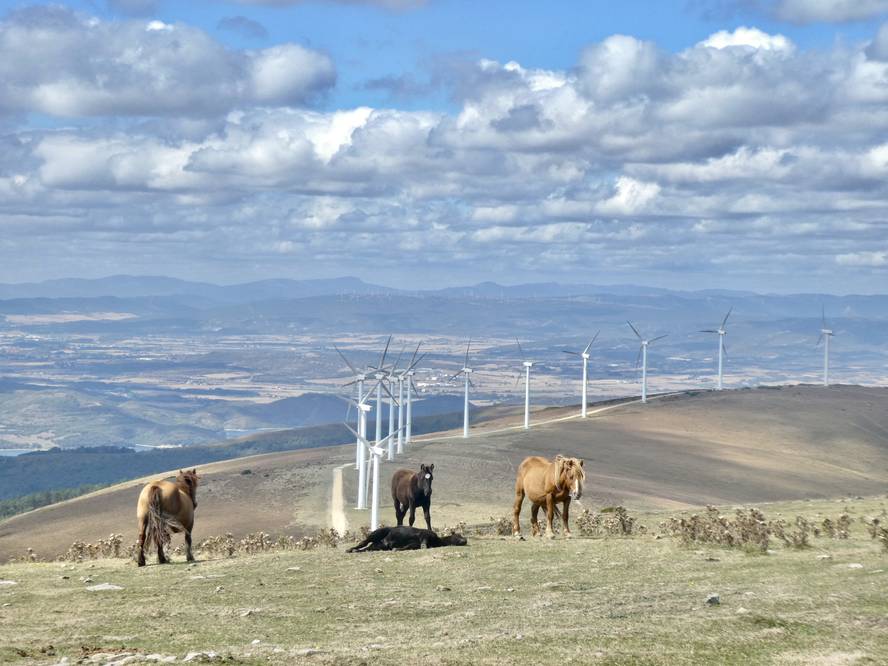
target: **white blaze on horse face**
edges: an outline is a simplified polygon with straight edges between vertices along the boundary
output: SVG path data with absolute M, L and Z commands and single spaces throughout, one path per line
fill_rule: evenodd
M 572 499 L 579 499 L 582 494 L 582 486 L 579 476 L 573 480 L 574 481 L 571 493 Z
M 427 473 L 426 475 L 425 473 L 425 479 L 431 479 L 431 475 Z

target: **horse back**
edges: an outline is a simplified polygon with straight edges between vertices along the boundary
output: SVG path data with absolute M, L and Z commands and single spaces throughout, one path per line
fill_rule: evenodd
M 160 495 L 159 503 L 163 513 L 181 523 L 189 531 L 193 525 L 194 508 L 190 497 L 185 493 L 174 483 L 163 480 L 148 483 L 143 488 L 140 494 L 137 507 L 137 516 L 140 518 L 148 513 L 152 495 L 152 488 Z
M 406 504 L 411 496 L 414 492 L 413 483 L 415 473 L 410 470 L 404 469 L 400 469 L 395 471 L 392 477 L 391 485 L 392 499 Z
M 553 463 L 546 458 L 539 456 L 529 456 L 523 460 L 517 471 L 516 484 L 516 489 L 521 489 L 529 496 L 532 501 L 536 501 L 549 492 L 551 485 L 548 481 L 549 473 Z

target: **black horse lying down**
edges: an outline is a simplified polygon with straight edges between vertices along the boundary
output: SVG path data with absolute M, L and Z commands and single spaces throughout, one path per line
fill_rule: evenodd
M 454 534 L 442 537 L 437 535 L 434 531 L 405 526 L 383 527 L 371 532 L 365 540 L 353 547 L 346 552 L 360 552 L 374 550 L 409 550 L 447 546 L 463 546 L 467 544 L 466 538 L 459 534 Z

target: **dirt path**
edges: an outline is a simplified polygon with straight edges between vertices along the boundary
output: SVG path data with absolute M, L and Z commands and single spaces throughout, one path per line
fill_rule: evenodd
M 353 463 L 347 463 L 333 469 L 333 480 L 331 493 L 330 514 L 330 519 L 331 527 L 337 531 L 340 535 L 345 534 L 348 528 L 348 522 L 344 510 L 344 497 L 342 477 L 342 472 L 344 468 L 349 467 Z

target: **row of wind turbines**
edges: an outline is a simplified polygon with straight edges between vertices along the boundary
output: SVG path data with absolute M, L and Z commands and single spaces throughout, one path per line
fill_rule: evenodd
M 367 365 L 366 371 L 358 370 L 337 346 L 333 346 L 354 376 L 344 387 L 356 386 L 356 399 L 347 401 L 357 409 L 356 429 L 346 422 L 346 426 L 356 438 L 356 452 L 355 467 L 358 471 L 357 509 L 366 509 L 369 501 L 371 513 L 370 530 L 376 529 L 379 524 L 379 485 L 380 463 L 384 454 L 390 462 L 404 452 L 404 447 L 411 443 L 413 422 L 412 407 L 414 392 L 418 393 L 414 380 L 416 368 L 427 354 L 418 354 L 422 342 L 418 343 L 409 362 L 402 368 L 398 368 L 407 345 L 390 366 L 385 365 L 392 339 L 389 335 L 377 365 Z M 449 377 L 449 382 L 463 375 L 464 381 L 464 403 L 463 438 L 468 438 L 470 433 L 469 404 L 470 388 L 476 388 L 471 379 L 474 370 L 469 364 L 472 339 L 468 340 L 462 368 Z M 647 403 L 647 354 L 649 346 L 668 336 L 664 334 L 651 338 L 644 337 L 632 323 L 626 322 L 640 342 L 635 368 L 641 368 L 641 403 Z M 716 329 L 704 329 L 698 332 L 718 335 L 718 370 L 716 390 L 723 390 L 724 359 L 727 355 L 725 340 L 728 320 L 733 312 L 731 307 Z M 588 363 L 591 356 L 590 350 L 598 338 L 599 330 L 582 351 L 561 350 L 566 354 L 579 357 L 582 361 L 581 418 L 587 418 Z M 531 369 L 535 363 L 525 353 L 517 337 L 516 344 L 523 360 L 525 397 L 524 406 L 524 429 L 530 428 L 530 397 Z M 829 386 L 829 352 L 830 338 L 835 334 L 827 327 L 824 310 L 817 347 L 824 342 L 823 373 L 823 386 Z M 375 394 L 375 436 L 372 442 L 367 439 L 367 420 Z M 388 396 L 388 434 L 383 438 L 383 392 Z M 366 392 L 364 383 L 369 380 L 375 382 Z M 521 380 L 520 372 L 516 379 L 516 388 Z

